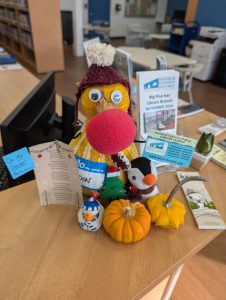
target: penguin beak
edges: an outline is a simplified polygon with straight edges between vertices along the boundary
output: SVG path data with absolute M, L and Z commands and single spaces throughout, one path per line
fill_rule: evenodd
M 96 217 L 94 215 L 86 214 L 84 214 L 84 217 L 85 221 L 91 221 Z
M 153 186 L 156 182 L 156 176 L 153 174 L 149 174 L 145 176 L 144 175 L 143 182 L 143 183 L 149 186 Z

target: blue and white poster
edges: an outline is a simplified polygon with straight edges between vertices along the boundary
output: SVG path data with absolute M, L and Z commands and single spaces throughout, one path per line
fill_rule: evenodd
M 150 129 L 153 129 L 174 134 L 176 134 L 177 122 L 177 108 L 178 96 L 179 74 L 177 71 L 171 70 L 163 70 L 161 71 L 153 71 L 137 72 L 138 86 L 139 91 L 138 94 L 139 101 L 138 110 L 139 110 L 138 139 L 146 141 Z M 140 154 L 142 156 L 142 150 Z
M 168 163 L 182 167 L 186 168 L 189 167 L 192 158 L 194 153 L 197 142 L 196 140 L 182 136 L 175 135 L 154 130 L 150 130 L 148 136 L 144 149 L 143 156 L 151 160 L 155 160 Z

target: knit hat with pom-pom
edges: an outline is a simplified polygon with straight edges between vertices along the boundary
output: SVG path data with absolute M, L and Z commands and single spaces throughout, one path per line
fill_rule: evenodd
M 95 43 L 90 45 L 87 49 L 87 54 L 92 64 L 88 69 L 86 76 L 81 80 L 78 90 L 77 97 L 78 101 L 84 89 L 90 86 L 99 85 L 109 85 L 113 84 L 120 83 L 126 87 L 130 96 L 130 83 L 114 70 L 111 66 L 113 64 L 115 52 L 115 48 L 109 45 L 102 43 Z

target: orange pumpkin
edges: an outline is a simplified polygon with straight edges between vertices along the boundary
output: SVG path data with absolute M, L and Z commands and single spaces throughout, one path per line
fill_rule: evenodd
M 106 209 L 104 215 L 103 222 L 103 226 L 107 233 L 115 240 L 119 242 L 127 243 L 136 242 L 140 240 L 146 236 L 150 229 L 151 223 L 151 217 L 148 211 L 144 206 L 144 205 L 138 202 L 134 203 L 130 203 L 130 201 L 121 199 L 122 200 L 114 200 Z

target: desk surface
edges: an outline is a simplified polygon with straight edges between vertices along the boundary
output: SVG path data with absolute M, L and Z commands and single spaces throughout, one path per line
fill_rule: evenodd
M 135 244 L 123 245 L 113 241 L 103 230 L 93 233 L 89 233 L 82 230 L 77 223 L 76 209 L 64 206 L 56 206 L 40 207 L 38 193 L 35 180 L 0 193 L 0 294 L 2 299 L 79 299 L 83 300 L 116 299 L 138 299 L 154 287 L 177 267 L 216 237 L 222 231 L 212 230 L 198 230 L 181 191 L 176 196 L 185 203 L 187 210 L 185 224 L 178 232 L 173 230 L 166 230 L 152 226 L 151 231 L 145 239 Z M 0 72 L 0 122 L 4 119 L 38 82 L 39 80 L 26 70 Z M 226 221 L 226 206 L 224 200 L 226 176 L 225 171 L 211 162 L 200 174 L 214 179 L 207 186 L 208 190 L 225 221 Z M 217 119 L 216 115 L 206 112 L 194 116 L 182 119 L 179 122 L 187 136 L 199 137 L 196 128 Z M 166 193 L 178 182 L 174 173 L 159 176 L 158 185 L 161 192 Z M 61 107 L 60 103 L 61 99 L 57 95 L 57 110 L 60 114 Z M 226 134 L 218 137 L 216 141 L 226 138 Z
M 113 30 L 114 28 L 107 26 L 94 25 L 90 24 L 84 24 L 83 29 L 84 30 L 93 30 L 99 32 L 109 32 Z
M 161 34 L 152 33 L 148 35 L 149 38 L 161 40 L 166 40 L 170 39 L 170 34 L 165 34 L 161 33 L 163 34 L 159 33 Z
M 125 245 L 113 241 L 102 229 L 97 232 L 90 233 L 82 230 L 77 223 L 77 213 L 75 208 L 55 205 L 40 208 L 38 193 L 35 180 L 0 193 L 0 294 L 2 299 L 79 299 L 83 300 L 116 299 L 138 299 L 150 290 L 177 267 L 215 238 L 222 231 L 216 230 L 198 230 L 194 220 L 185 201 L 182 191 L 178 191 L 177 198 L 182 200 L 185 204 L 187 211 L 185 218 L 185 224 L 177 231 L 158 228 L 153 225 L 147 237 L 138 243 Z M 206 176 L 213 179 L 207 186 L 208 190 L 225 221 L 226 217 L 225 190 L 226 174 L 224 169 L 209 161 L 209 165 L 200 172 L 201 176 Z M 216 115 L 206 112 L 190 117 L 179 120 L 183 129 L 188 136 L 198 137 L 196 128 L 216 119 Z M 177 183 L 175 172 L 165 175 L 159 175 L 158 185 L 161 192 L 166 193 Z M 226 138 L 226 134 L 220 136 L 217 140 Z
M 131 58 L 134 63 L 138 64 L 147 68 L 154 69 L 156 69 L 156 56 L 160 55 L 164 55 L 165 56 L 168 67 L 172 68 L 177 66 L 184 65 L 191 65 L 196 64 L 196 60 L 192 59 L 182 56 L 163 51 L 156 49 L 148 49 L 137 47 L 120 47 L 120 49 L 127 52 L 131 54 Z

